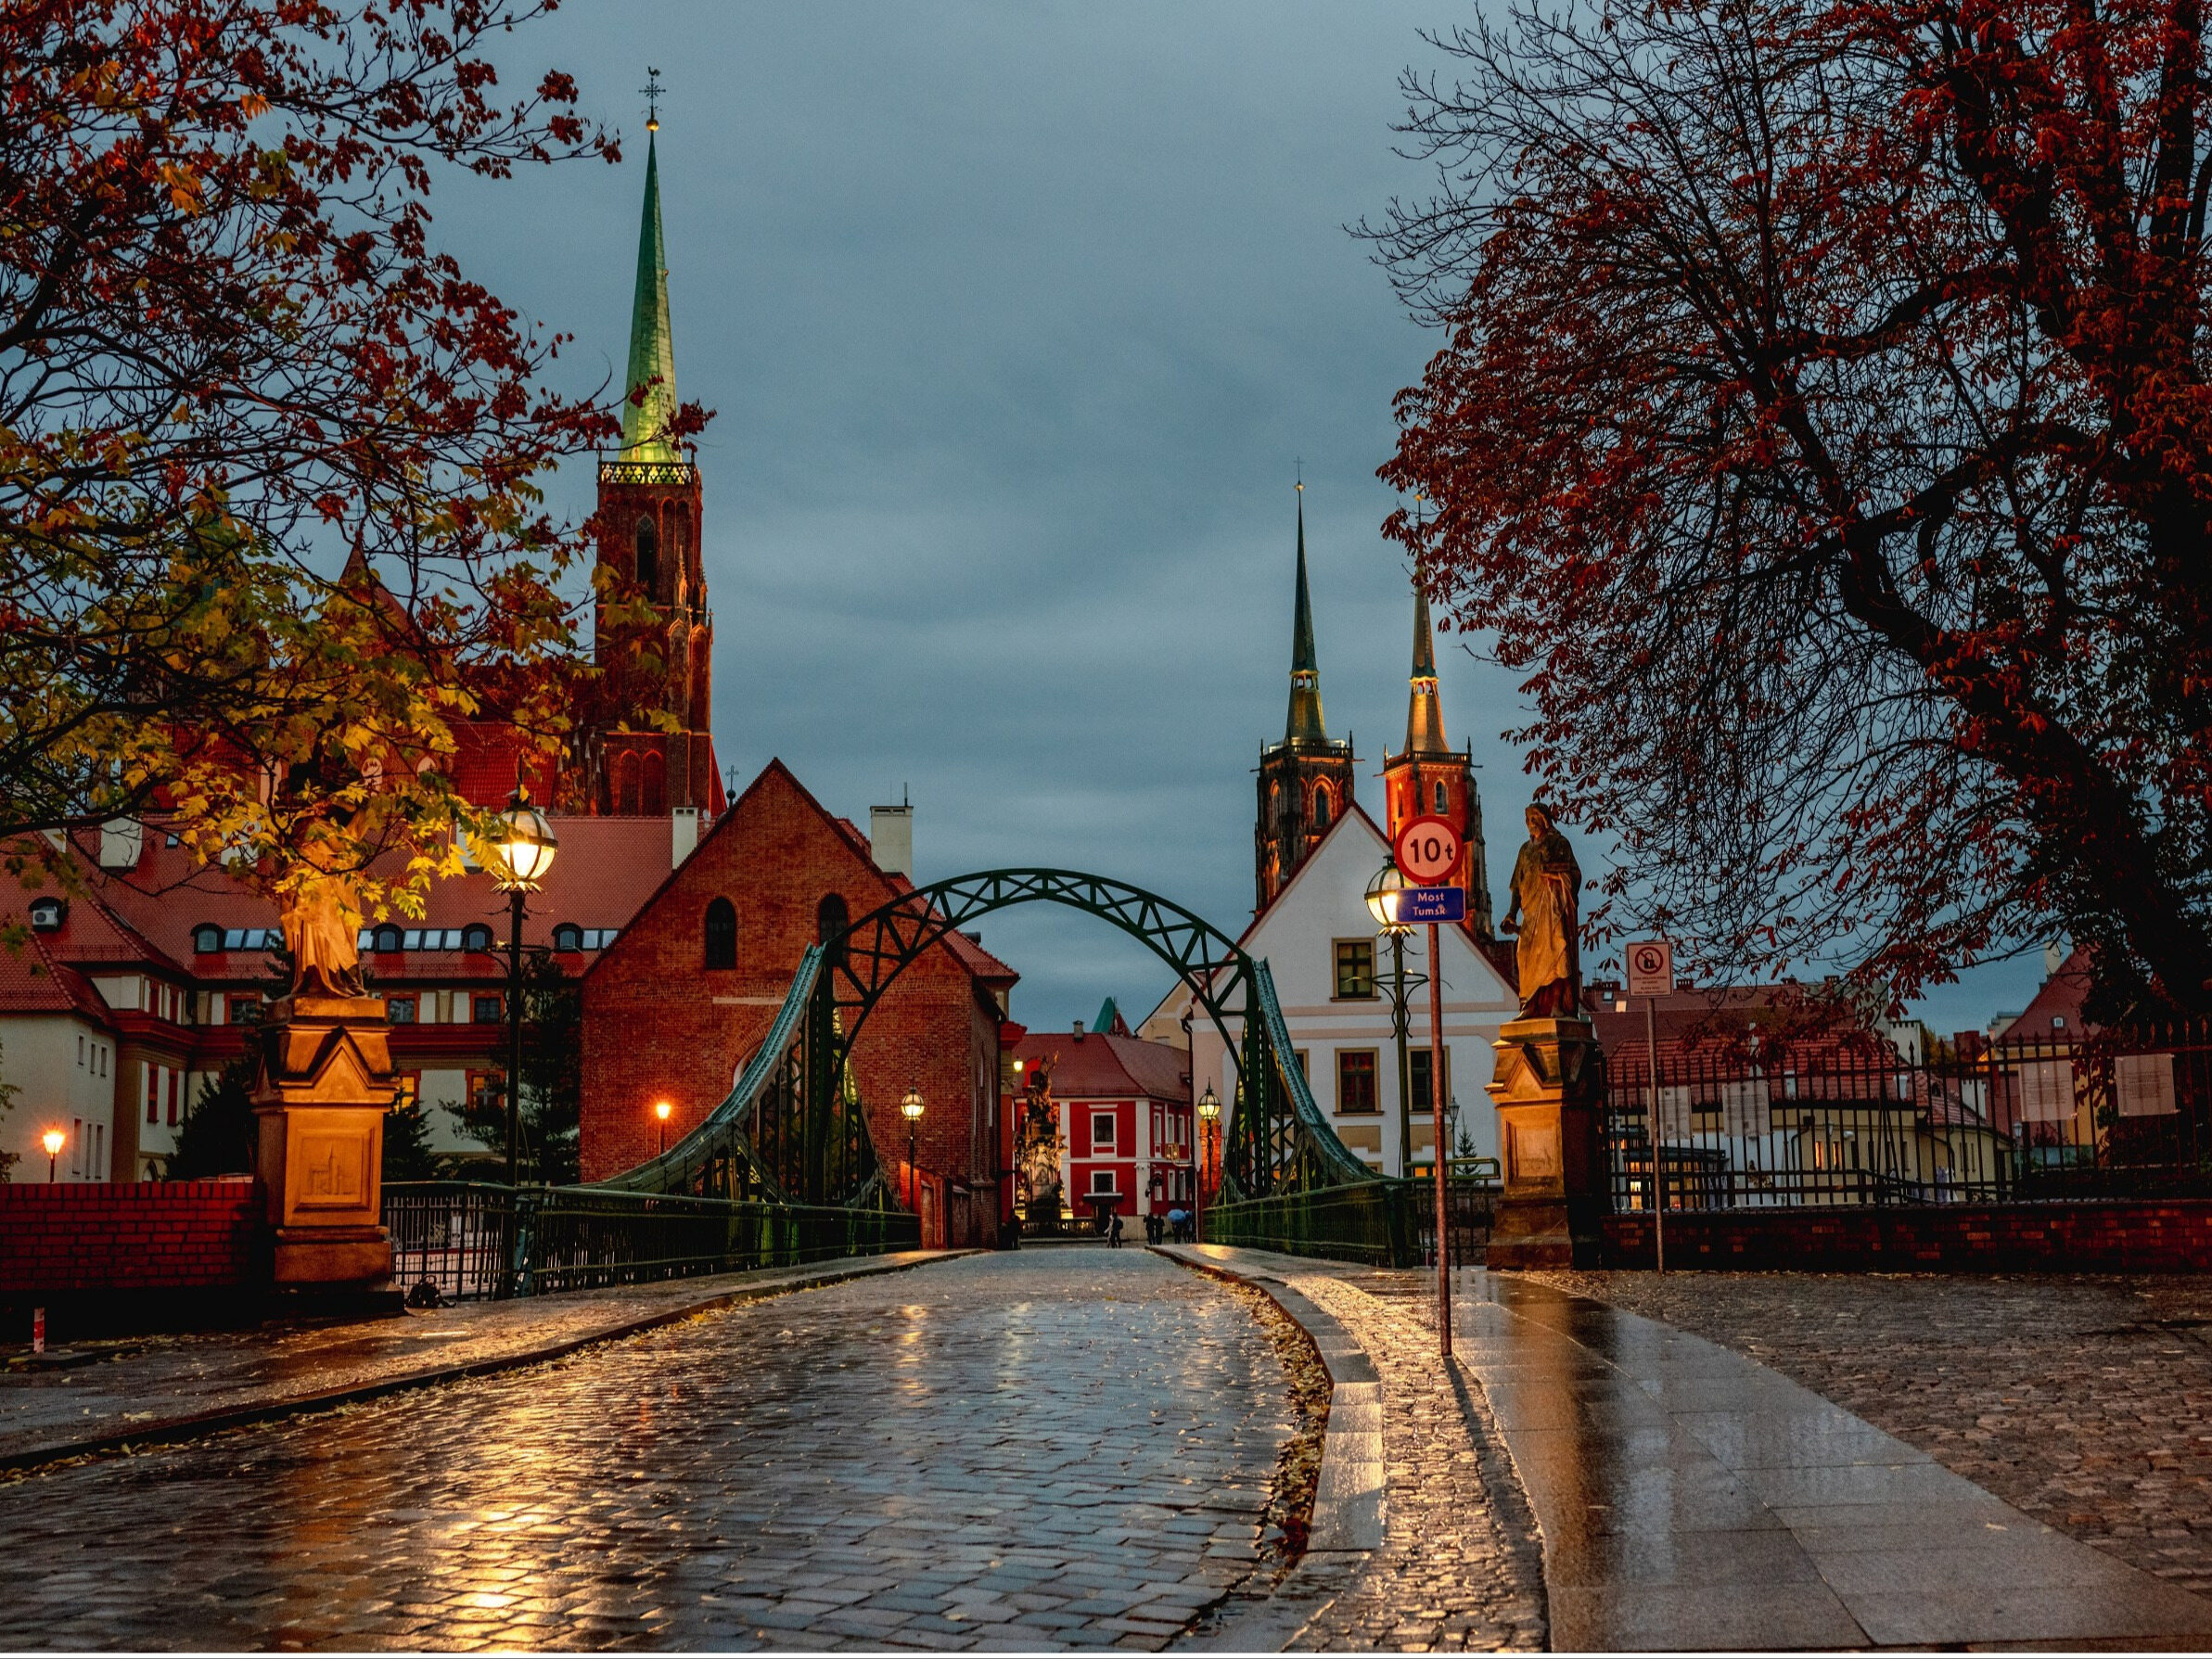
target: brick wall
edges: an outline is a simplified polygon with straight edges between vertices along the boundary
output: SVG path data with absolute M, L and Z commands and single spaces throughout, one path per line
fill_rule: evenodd
M 259 1244 L 262 1203 L 259 1182 L 0 1183 L 0 1295 L 60 1292 L 92 1293 L 221 1288 L 265 1283 Z
M 890 900 L 895 891 L 782 764 L 773 761 L 583 979 L 582 1179 L 599 1180 L 649 1158 L 658 1145 L 653 1102 L 671 1102 L 667 1141 L 671 1146 L 728 1095 L 737 1069 L 765 1037 L 804 950 L 816 940 L 818 908 L 825 895 L 838 893 L 855 919 Z M 907 1131 L 898 1103 L 911 1084 L 926 1100 L 915 1158 L 940 1223 L 933 1243 L 987 1242 L 993 1233 L 992 1155 L 977 1112 L 997 1079 L 998 1010 L 979 1003 L 977 981 L 948 949 L 938 947 L 913 963 L 878 1002 L 854 1044 L 853 1066 L 885 1175 L 905 1192 Z M 705 910 L 716 897 L 729 898 L 737 912 L 736 967 L 712 971 L 703 967 Z
M 1668 1269 L 1857 1271 L 2212 1271 L 2212 1199 L 2103 1201 L 2044 1205 L 1945 1206 L 1922 1208 L 1846 1207 L 1669 1214 L 1665 1228 Z M 1607 1266 L 1649 1269 L 1656 1262 L 1652 1219 L 1647 1213 L 1609 1216 L 1605 1224 Z

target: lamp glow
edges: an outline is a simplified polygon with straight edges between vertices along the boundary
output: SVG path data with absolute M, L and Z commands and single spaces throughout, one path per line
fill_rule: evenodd
M 530 803 L 528 789 L 518 785 L 500 816 L 504 827 L 496 847 L 495 885 L 503 891 L 536 891 L 552 865 L 558 840 L 545 816 Z
M 1209 1082 L 1197 1105 L 1198 1116 L 1209 1125 L 1220 1117 L 1221 1103 L 1212 1086 Z
M 1369 883 L 1365 894 L 1366 904 L 1380 931 L 1386 936 L 1411 932 L 1413 925 L 1400 922 L 1397 913 L 1400 896 L 1407 887 L 1405 878 L 1393 861 L 1386 864 Z
M 57 1156 L 66 1142 L 66 1134 L 58 1129 L 49 1129 L 42 1135 L 42 1145 L 51 1158 Z
M 910 1122 L 920 1119 L 924 1113 L 924 1101 L 917 1088 L 911 1085 L 900 1102 L 901 1112 Z

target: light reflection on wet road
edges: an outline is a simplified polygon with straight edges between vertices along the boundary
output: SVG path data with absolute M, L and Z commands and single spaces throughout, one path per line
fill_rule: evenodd
M 1062 1249 L 967 1258 L 743 1307 L 549 1364 L 275 1427 L 46 1473 L 0 1487 L 0 1647 L 922 1646 L 1161 1644 L 1250 1569 L 1270 1471 L 1289 1426 L 1282 1375 L 1266 1336 L 1240 1306 L 1204 1281 L 1142 1252 Z

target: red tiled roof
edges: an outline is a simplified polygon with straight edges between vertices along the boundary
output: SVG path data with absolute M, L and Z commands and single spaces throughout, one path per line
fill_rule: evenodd
M 2091 967 L 2086 951 L 2077 949 L 2069 952 L 2055 973 L 2040 987 L 2026 1010 L 2010 1023 L 1994 1040 L 2001 1042 L 2064 1040 L 2090 1029 L 2081 1011 L 2091 988 Z
M 1180 1049 L 1133 1037 L 1087 1033 L 1079 1043 L 1070 1032 L 1028 1032 L 1016 1046 L 1016 1055 L 1029 1064 L 1055 1056 L 1051 1086 L 1056 1099 L 1092 1099 L 1142 1096 L 1169 1101 L 1190 1101 L 1189 1056 Z
M 0 1014 L 76 1013 L 105 1027 L 109 1022 L 109 1009 L 97 991 L 82 974 L 53 958 L 45 946 L 47 936 L 31 932 L 19 949 L 0 943 Z M 20 910 L 4 919 L 12 923 L 25 923 L 28 914 Z
M 78 858 L 86 891 L 71 896 L 62 929 L 47 937 L 57 957 L 78 963 L 136 963 L 175 973 L 190 971 L 214 977 L 261 976 L 262 951 L 221 953 L 221 961 L 194 950 L 193 929 L 207 923 L 230 930 L 274 928 L 280 921 L 274 903 L 221 869 L 195 865 L 186 849 L 171 845 L 154 824 L 137 867 L 129 873 L 102 872 L 91 858 Z M 624 928 L 671 870 L 672 839 L 671 818 L 560 817 L 552 821 L 560 844 L 543 888 L 530 898 L 523 932 L 526 945 L 549 945 L 554 928 L 565 923 L 594 929 Z M 486 873 L 433 880 L 419 920 L 394 914 L 388 919 L 402 928 L 459 929 L 481 921 L 504 942 L 508 904 Z M 428 972 L 442 963 L 459 970 L 465 952 L 411 952 L 411 965 Z

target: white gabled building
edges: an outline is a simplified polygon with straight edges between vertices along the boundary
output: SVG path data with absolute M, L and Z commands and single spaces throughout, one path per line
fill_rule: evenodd
M 1357 803 L 1335 823 L 1239 941 L 1247 953 L 1269 963 L 1290 1037 L 1318 1104 L 1346 1147 L 1382 1173 L 1400 1174 L 1400 1090 L 1390 995 L 1391 953 L 1365 905 L 1366 887 L 1391 855 L 1381 830 Z M 1463 1136 L 1475 1155 L 1498 1156 L 1497 1117 L 1484 1087 L 1492 1078 L 1492 1041 L 1518 1009 L 1515 992 L 1464 925 L 1438 929 L 1443 975 L 1446 1102 L 1456 1108 L 1453 1155 Z M 1413 1162 L 1426 1166 L 1433 1153 L 1433 1116 L 1428 1086 L 1429 997 L 1424 983 L 1408 990 Z M 1193 1088 L 1201 1092 L 1209 1081 L 1224 1103 L 1234 1100 L 1235 1068 L 1213 1023 L 1200 1012 L 1190 1021 Z M 1426 928 L 1417 928 L 1406 939 L 1405 970 L 1409 976 L 1428 973 Z M 1192 999 L 1180 986 L 1154 1015 L 1180 1021 Z M 1241 1040 L 1239 1022 L 1231 1021 L 1232 1036 Z

